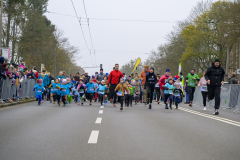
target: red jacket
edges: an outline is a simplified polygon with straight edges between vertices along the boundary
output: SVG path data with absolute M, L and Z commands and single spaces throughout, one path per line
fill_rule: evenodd
M 125 77 L 124 76 L 121 71 L 118 71 L 114 70 L 110 72 L 110 76 L 109 74 L 107 85 L 108 84 L 111 82 L 111 84 L 118 84 L 121 77 Z
M 158 83 L 159 83 L 160 87 L 160 89 L 164 90 L 164 88 L 162 86 L 166 84 L 166 80 L 168 80 L 168 78 L 172 78 L 172 76 L 168 76 L 168 77 L 164 74 L 160 79 Z

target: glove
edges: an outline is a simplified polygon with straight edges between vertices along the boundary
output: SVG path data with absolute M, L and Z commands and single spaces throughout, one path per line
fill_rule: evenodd
M 185 97 L 185 95 L 182 96 Z
M 117 93 L 118 91 L 119 90 L 114 91 Z

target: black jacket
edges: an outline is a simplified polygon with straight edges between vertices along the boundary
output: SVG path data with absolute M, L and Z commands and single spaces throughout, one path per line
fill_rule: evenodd
M 229 80 L 229 84 L 238 84 L 238 79 L 234 76 L 232 76 Z
M 49 76 L 49 84 L 47 85 L 50 85 L 52 80 L 56 80 L 53 78 L 55 77 Z
M 86 76 L 84 82 L 84 84 L 87 84 L 89 81 L 91 77 L 90 76 Z
M 146 77 L 145 88 L 146 86 L 151 87 L 155 87 L 155 85 L 157 82 L 157 78 L 155 74 L 154 75 L 154 71 L 153 73 L 148 72 L 150 73 L 146 75 Z
M 208 86 L 217 86 L 215 87 L 221 86 L 221 82 L 224 81 L 224 77 L 225 73 L 224 69 L 219 65 L 219 67 L 215 67 L 214 63 L 213 62 L 212 66 L 211 66 L 208 68 L 206 73 L 205 76 L 206 81 L 210 80 L 210 85 Z

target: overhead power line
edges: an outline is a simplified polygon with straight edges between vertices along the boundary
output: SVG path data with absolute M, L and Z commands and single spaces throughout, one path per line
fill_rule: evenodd
M 89 18 L 88 16 L 88 19 L 92 20 L 96 20 L 111 21 L 119 21 L 134 22 L 149 22 L 164 23 L 175 23 L 177 22 L 167 21 L 152 20 L 134 20 L 120 19 L 111 19 L 97 18 Z M 76 18 L 78 17 L 70 15 L 59 13 L 47 11 L 49 13 L 60 15 L 65 16 Z M 81 18 L 84 19 L 86 18 Z
M 92 65 L 94 66 L 92 61 L 91 52 L 88 46 L 84 33 L 82 28 L 81 23 L 79 19 L 78 15 L 75 8 L 73 1 L 71 0 L 72 4 L 73 7 L 77 18 L 80 25 L 80 26 L 83 36 L 86 46 L 90 54 Z
M 89 18 L 88 18 L 86 9 L 84 0 L 83 0 L 83 4 L 85 12 L 86 18 L 87 18 L 88 26 L 89 33 L 92 46 L 92 47 L 94 54 L 95 62 L 95 66 L 97 66 L 96 61 L 95 49 L 94 48 L 92 37 L 89 24 Z

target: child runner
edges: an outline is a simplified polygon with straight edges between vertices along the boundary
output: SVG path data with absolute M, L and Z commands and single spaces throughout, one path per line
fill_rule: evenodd
M 207 83 L 206 78 L 205 80 L 205 75 L 206 71 L 203 72 L 203 77 L 201 78 L 199 82 L 198 87 L 201 87 L 201 91 L 203 99 L 203 103 L 204 109 L 202 110 L 206 110 L 206 102 L 208 94 Z
M 168 84 L 167 82 L 164 86 L 165 91 L 164 89 L 164 95 L 165 99 L 164 102 L 166 105 L 165 109 L 168 109 L 168 102 L 167 102 L 169 97 L 170 101 L 170 109 L 172 109 L 172 105 L 173 95 L 173 80 L 174 79 L 170 78 L 168 80 Z
M 120 110 L 123 110 L 123 99 L 125 94 L 125 90 L 129 96 L 129 91 L 127 86 L 124 82 L 124 80 L 122 77 L 120 80 L 120 83 L 116 86 L 115 91 L 117 94 L 118 98 L 120 98 L 121 106 Z
M 109 88 L 105 85 L 105 81 L 103 80 L 102 80 L 100 85 L 98 87 L 97 92 L 99 96 L 99 99 L 101 103 L 102 106 L 104 101 L 105 102 L 105 91 Z M 105 105 L 105 103 L 103 104 Z
M 130 93 L 130 95 L 128 94 L 127 93 L 125 90 L 125 107 L 129 107 L 129 104 L 131 100 L 131 95 L 132 87 L 129 83 L 129 81 L 127 78 L 125 81 L 125 85 L 126 84 L 128 89 Z
M 38 78 L 37 83 L 34 88 L 33 91 L 34 93 L 35 91 L 36 100 L 38 100 L 38 105 L 40 105 L 42 100 L 42 95 L 44 91 L 44 88 L 42 84 L 42 80 L 40 78 L 39 80 Z
M 175 97 L 175 101 L 176 109 L 178 109 L 178 105 L 181 101 L 181 96 L 184 96 L 184 92 L 183 91 L 180 87 L 180 85 L 176 83 L 175 86 L 173 93 L 173 94 Z
M 71 83 L 71 79 L 70 78 L 66 78 L 67 82 L 67 83 L 69 86 L 68 90 L 67 91 L 67 100 L 66 105 L 68 102 L 71 103 L 72 99 L 71 87 L 72 89 L 74 85 Z
M 84 101 L 85 95 L 85 83 L 84 85 L 83 80 L 81 77 L 79 83 L 77 87 L 78 95 L 78 105 L 80 105 L 80 102 L 82 106 Z
M 135 96 L 136 100 L 138 98 L 134 95 L 136 95 L 136 90 L 134 85 L 133 85 L 135 82 L 134 78 L 132 81 L 131 79 L 131 85 L 129 85 L 133 88 L 132 89 L 130 92 L 130 105 L 132 108 L 132 103 L 134 99 Z
M 155 86 L 155 90 L 157 98 L 156 102 L 159 104 L 160 102 L 160 86 L 158 82 L 157 84 L 156 82 Z M 159 82 L 160 78 L 160 75 L 157 76 L 157 81 Z
M 94 88 L 93 79 L 91 78 L 85 87 L 87 88 L 87 92 L 88 96 L 87 96 L 90 102 L 90 106 L 91 104 L 92 106 L 91 102 L 92 104 L 92 101 L 94 93 Z
M 67 98 L 68 96 L 68 90 L 70 90 L 71 89 L 66 79 L 63 79 L 62 81 L 61 90 L 61 94 L 63 105 L 63 107 L 65 107 Z
M 136 106 L 140 98 L 141 90 L 141 81 L 140 83 L 139 79 L 137 75 L 135 78 L 135 82 L 131 85 L 135 87 L 135 93 L 136 95 L 135 100 L 135 104 Z
M 57 79 L 56 78 L 55 83 L 52 83 L 49 87 L 49 88 L 53 88 L 53 94 L 52 92 L 53 96 L 53 104 L 55 104 L 55 101 L 58 100 L 58 104 L 60 107 L 60 100 L 61 96 L 60 93 L 60 88 L 61 84 L 59 84 L 59 80 Z
M 110 84 L 107 84 L 107 80 L 108 82 L 107 77 L 106 75 L 104 78 L 105 84 L 107 87 L 108 88 L 105 92 L 105 104 L 104 105 L 108 102 L 108 98 L 110 86 Z
M 50 103 L 52 103 L 53 96 L 54 88 L 53 89 L 52 85 L 54 82 L 54 80 L 51 80 L 51 83 L 49 87 L 50 91 Z M 51 87 L 50 88 L 50 86 L 51 86 Z

